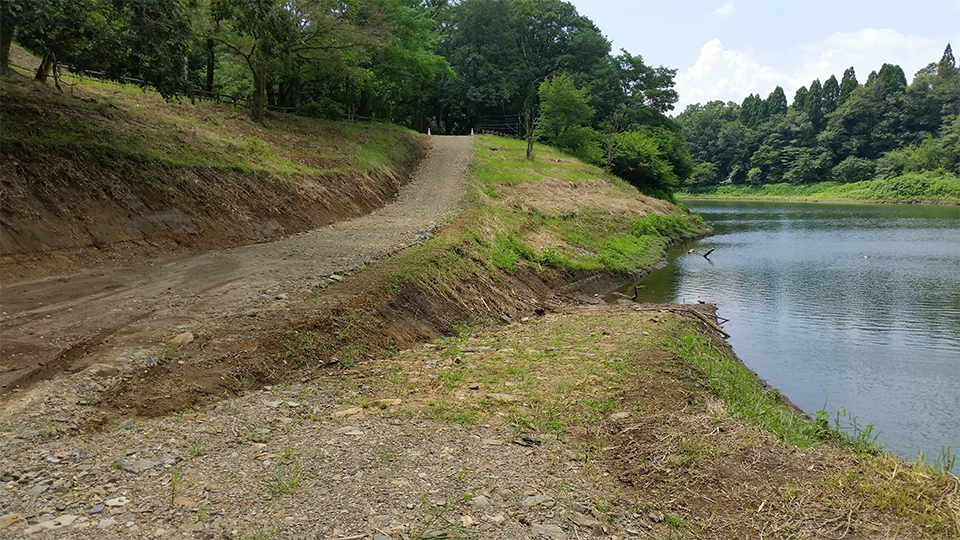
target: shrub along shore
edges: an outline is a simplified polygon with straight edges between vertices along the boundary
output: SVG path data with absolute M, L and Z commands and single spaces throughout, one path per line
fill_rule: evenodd
M 796 185 L 787 183 L 769 184 L 756 186 L 740 185 L 713 186 L 704 188 L 688 187 L 676 194 L 679 199 L 745 199 L 826 202 L 855 202 L 956 205 L 960 204 L 960 177 L 948 174 L 939 175 L 927 172 L 908 174 L 894 178 L 862 181 L 853 183 L 823 182 L 806 185 Z

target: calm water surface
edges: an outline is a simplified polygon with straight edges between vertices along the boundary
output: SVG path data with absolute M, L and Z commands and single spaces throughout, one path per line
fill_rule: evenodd
M 873 424 L 879 433 L 877 442 L 904 457 L 913 458 L 921 450 L 929 461 L 937 458 L 945 445 L 960 454 L 960 207 L 796 203 L 688 201 L 688 205 L 714 227 L 716 235 L 671 251 L 667 267 L 642 280 L 640 302 L 716 302 L 719 315 L 731 320 L 723 326 L 732 336 L 729 341 L 743 362 L 807 412 L 845 408 L 863 425 Z M 703 251 L 716 248 L 710 259 L 683 253 L 691 248 Z

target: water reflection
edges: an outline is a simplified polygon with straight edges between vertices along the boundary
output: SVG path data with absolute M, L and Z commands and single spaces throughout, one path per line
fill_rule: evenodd
M 853 412 L 861 424 L 873 423 L 880 432 L 878 443 L 906 457 L 915 456 L 919 448 L 934 459 L 946 444 L 960 451 L 960 311 L 960 207 L 950 207 L 690 201 L 689 206 L 715 228 L 715 236 L 671 250 L 667 267 L 640 281 L 639 302 L 716 302 L 721 316 L 731 319 L 724 327 L 732 336 L 730 341 L 743 361 L 807 412 L 843 407 Z M 717 248 L 709 259 L 684 253 L 692 248 L 702 252 L 711 247 Z

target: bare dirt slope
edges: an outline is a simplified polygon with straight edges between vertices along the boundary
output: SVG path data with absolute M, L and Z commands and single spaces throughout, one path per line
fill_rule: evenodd
M 327 369 L 311 380 L 274 385 L 174 415 L 118 419 L 83 437 L 73 433 L 94 410 L 61 378 L 14 410 L 0 411 L 0 539 L 248 539 L 416 540 L 435 539 L 545 540 L 604 539 L 955 539 L 956 523 L 926 512 L 926 501 L 957 509 L 957 480 L 936 479 L 894 459 L 858 456 L 826 446 L 800 450 L 734 418 L 709 390 L 707 378 L 665 348 L 679 330 L 702 323 L 687 310 L 641 308 L 625 306 L 570 306 L 516 323 L 475 329 L 469 337 L 442 339 L 350 368 Z M 911 491 L 901 513 L 891 510 L 888 496 L 897 484 Z M 697 306 L 705 316 L 713 313 L 710 306 Z
M 347 273 L 427 236 L 436 224 L 452 212 L 463 195 L 467 168 L 473 154 L 473 139 L 466 137 L 434 137 L 431 150 L 413 179 L 393 203 L 364 217 L 302 233 L 279 241 L 184 256 L 162 262 L 49 277 L 41 280 L 16 284 L 0 288 L 3 315 L 0 324 L 0 396 L 64 372 L 77 372 L 95 363 L 120 364 L 142 355 L 186 329 L 209 322 L 244 305 L 284 302 L 290 295 L 318 289 L 335 274 Z

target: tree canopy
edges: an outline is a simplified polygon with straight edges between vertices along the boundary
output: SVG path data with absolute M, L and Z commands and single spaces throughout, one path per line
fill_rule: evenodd
M 610 43 L 593 22 L 564 0 L 169 0 L 0 0 L 0 50 L 5 67 L 13 39 L 45 60 L 36 73 L 41 79 L 59 62 L 78 72 L 95 71 L 110 79 L 138 80 L 170 99 L 202 99 L 226 93 L 249 102 L 253 121 L 267 123 L 270 109 L 332 119 L 377 119 L 437 133 L 466 133 L 473 129 L 528 136 L 531 150 L 535 138 L 554 145 L 590 163 L 602 165 L 650 193 L 666 197 L 694 171 L 678 122 L 668 117 L 679 97 L 673 85 L 676 70 L 646 63 L 642 56 L 624 50 L 612 55 Z M 782 90 L 757 106 L 754 122 L 787 109 Z
M 909 85 L 900 66 L 888 64 L 871 73 L 864 85 L 860 84 L 852 67 L 844 72 L 840 81 L 833 75 L 823 83 L 817 80 L 797 91 L 789 108 L 771 105 L 781 101 L 776 89 L 765 102 L 758 95 L 747 96 L 741 104 L 714 102 L 689 106 L 678 118 L 694 162 L 694 185 L 786 182 L 799 184 L 828 180 L 851 182 L 868 179 L 895 177 L 905 172 L 930 171 L 939 174 L 960 174 L 960 150 L 955 137 L 960 99 L 960 74 L 948 44 L 940 61 L 931 63 L 916 74 Z

